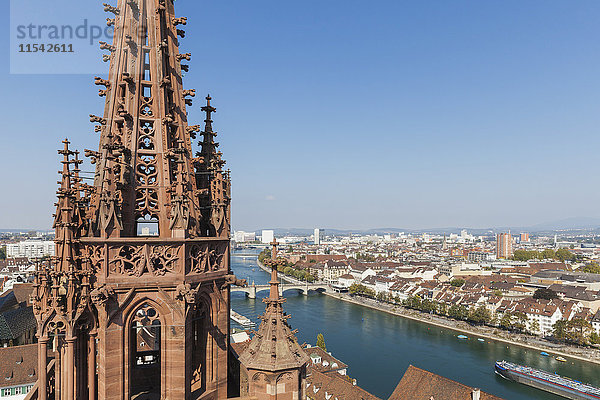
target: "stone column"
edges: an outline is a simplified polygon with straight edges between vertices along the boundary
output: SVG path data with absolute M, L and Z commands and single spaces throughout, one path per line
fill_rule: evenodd
M 47 345 L 49 340 L 48 337 L 43 337 L 38 339 L 38 400 L 47 400 L 47 394 L 48 390 L 47 385 L 48 381 L 47 376 Z
M 95 400 L 96 396 L 96 338 L 97 334 L 91 333 L 89 339 L 88 350 L 89 352 L 87 360 L 88 360 L 88 400 Z
M 65 362 L 66 372 L 66 383 L 67 387 L 66 390 L 66 394 L 68 399 L 75 399 L 74 382 L 74 359 L 75 352 L 74 350 L 75 346 L 76 338 L 70 336 L 67 340 L 66 358 Z
M 55 399 L 60 400 L 62 399 L 61 394 L 62 385 L 61 378 L 61 371 L 62 367 L 61 358 L 61 342 L 57 334 L 54 339 L 55 341 L 55 367 L 54 365 L 55 371 Z

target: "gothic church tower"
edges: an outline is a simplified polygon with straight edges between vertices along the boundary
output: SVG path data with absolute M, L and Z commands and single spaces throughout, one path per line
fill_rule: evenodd
M 227 397 L 227 362 L 229 343 L 229 284 L 240 283 L 229 271 L 230 218 L 230 180 L 216 142 L 211 120 L 214 109 L 207 97 L 205 127 L 188 125 L 186 106 L 191 106 L 195 91 L 183 89 L 182 74 L 191 55 L 179 52 L 179 40 L 186 35 L 181 28 L 188 20 L 175 16 L 173 0 L 118 0 L 117 6 L 103 5 L 110 14 L 106 24 L 114 26 L 113 43 L 101 43 L 105 60 L 110 62 L 108 79 L 96 78 L 100 96 L 106 98 L 103 116 L 89 115 L 101 140 L 97 151 L 85 150 L 96 168 L 93 185 L 84 184 L 80 175 L 78 154 L 69 149 L 67 140 L 60 152 L 64 158 L 55 225 L 56 233 L 56 258 L 48 265 L 38 269 L 34 296 L 39 342 L 39 377 L 36 396 L 39 400 L 106 399 L 222 399 Z M 197 134 L 202 136 L 200 151 L 194 154 L 192 144 Z

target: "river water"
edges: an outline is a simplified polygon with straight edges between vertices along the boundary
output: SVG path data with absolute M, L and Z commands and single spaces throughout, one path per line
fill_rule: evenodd
M 308 297 L 291 290 L 284 293 L 287 300 L 283 309 L 292 316 L 289 322 L 293 328 L 299 330 L 297 335 L 299 342 L 315 344 L 317 333 L 323 333 L 328 351 L 349 366 L 348 375 L 358 380 L 358 385 L 382 399 L 387 399 L 398 383 L 410 364 L 509 400 L 541 399 L 546 400 L 559 400 L 564 398 L 503 379 L 494 373 L 494 362 L 502 359 L 553 372 L 585 382 L 600 386 L 600 366 L 575 360 L 561 363 L 549 357 L 543 357 L 536 351 L 492 341 L 480 342 L 471 337 L 467 340 L 457 340 L 457 332 L 432 326 L 332 298 L 325 295 L 311 292 Z M 238 278 L 249 279 L 249 283 L 266 284 L 269 279 L 268 274 L 258 268 L 256 258 L 236 256 L 232 253 L 232 269 Z M 244 293 L 232 293 L 231 298 L 232 309 L 258 323 L 257 316 L 264 312 L 264 304 L 260 299 L 268 296 L 268 291 L 258 292 L 257 299 L 248 299 Z M 237 326 L 232 320 L 232 329 Z

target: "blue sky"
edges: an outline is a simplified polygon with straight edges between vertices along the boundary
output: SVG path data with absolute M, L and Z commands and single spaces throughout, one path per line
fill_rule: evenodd
M 450 226 L 482 227 L 533 224 L 576 216 L 599 216 L 600 74 L 600 1 L 460 1 L 338 0 L 293 2 L 268 0 L 222 2 L 176 1 L 177 14 L 189 17 L 180 51 L 192 53 L 191 70 L 184 79 L 186 87 L 211 94 L 218 109 L 215 125 L 233 180 L 233 228 L 249 230 L 267 227 L 373 228 L 378 227 L 424 228 Z M 100 114 L 104 108 L 91 75 L 10 75 L 8 57 L 4 57 L 0 69 L 3 150 L 0 159 L 5 191 L 0 198 L 0 228 L 48 228 L 51 223 L 59 158 L 55 150 L 66 135 L 80 148 L 98 148 L 88 114 Z M 0 38 L 0 51 L 9 55 L 9 13 L 2 12 L 4 33 Z M 191 123 L 202 123 L 199 97 L 189 111 Z M 101 9 L 100 3 L 89 1 L 92 9 Z

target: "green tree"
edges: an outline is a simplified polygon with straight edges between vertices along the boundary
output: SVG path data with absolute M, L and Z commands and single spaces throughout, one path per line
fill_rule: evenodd
M 488 309 L 482 306 L 475 308 L 471 309 L 468 315 L 467 319 L 477 324 L 487 324 L 491 321 L 492 317 L 491 313 Z
M 567 336 L 567 321 L 561 319 L 556 322 L 552 327 L 553 329 L 552 334 L 553 332 L 553 337 L 558 340 L 565 340 Z
M 319 333 L 317 336 L 317 340 L 316 345 L 325 351 L 327 351 L 327 350 L 324 337 L 322 333 Z
M 438 303 L 437 312 L 438 314 L 443 316 L 447 315 L 448 309 L 447 304 L 445 303 Z
M 573 253 L 566 249 L 558 249 L 555 254 L 555 257 L 562 262 L 567 261 L 575 261 L 576 259 L 575 255 Z
M 271 258 L 271 252 L 269 248 L 265 248 L 258 256 L 258 260 L 262 263 L 266 260 Z
M 528 317 L 522 312 L 518 311 L 514 313 L 513 312 L 512 318 L 513 316 L 513 329 L 519 332 L 523 332 L 525 331 L 527 327 Z
M 544 259 L 556 259 L 556 252 L 552 249 L 544 249 L 540 254 L 541 258 Z
M 375 298 L 376 294 L 375 291 L 363 285 L 359 284 L 352 284 L 349 288 L 349 293 L 352 295 L 360 295 L 368 297 Z
M 378 301 L 386 302 L 388 299 L 388 298 L 387 294 L 383 292 L 378 292 L 380 293 L 377 293 L 376 297 Z
M 507 312 L 502 315 L 502 316 L 499 322 L 500 327 L 507 330 L 512 330 L 513 328 L 512 318 L 512 314 L 511 312 Z
M 533 321 L 529 323 L 529 329 L 528 327 L 529 332 L 533 334 L 537 334 L 540 330 L 540 325 L 538 321 L 536 320 Z
M 6 251 L 6 246 L 2 246 L 1 248 L 0 246 L 0 260 L 5 260 L 7 258 Z
M 410 296 L 406 299 L 404 300 L 403 305 L 408 308 L 419 310 L 421 309 L 421 303 L 422 301 L 420 297 L 415 295 L 416 296 Z
M 450 280 L 450 284 L 455 287 L 461 287 L 465 284 L 465 280 L 463 279 L 457 278 Z
M 540 288 L 535 291 L 533 297 L 535 299 L 541 299 L 550 300 L 558 298 L 558 297 L 557 293 L 552 290 L 548 288 Z
M 582 271 L 587 273 L 591 273 L 600 274 L 600 266 L 599 264 L 595 262 L 592 262 L 582 267 Z
M 427 313 L 432 313 L 436 312 L 437 308 L 437 303 L 431 300 L 427 299 L 422 299 L 421 304 L 420 311 Z
M 539 259 L 541 254 L 536 251 L 529 251 L 521 249 L 518 250 L 515 250 L 513 254 L 513 260 L 518 261 L 528 261 L 534 259 Z
M 586 320 L 582 318 L 575 318 L 567 322 L 567 326 L 566 339 L 571 342 L 581 345 L 585 345 L 589 343 L 589 338 L 592 331 L 591 323 Z
M 467 308 L 463 305 L 459 305 L 453 304 L 448 310 L 448 316 L 452 318 L 461 320 L 465 320 L 468 318 L 469 312 Z

